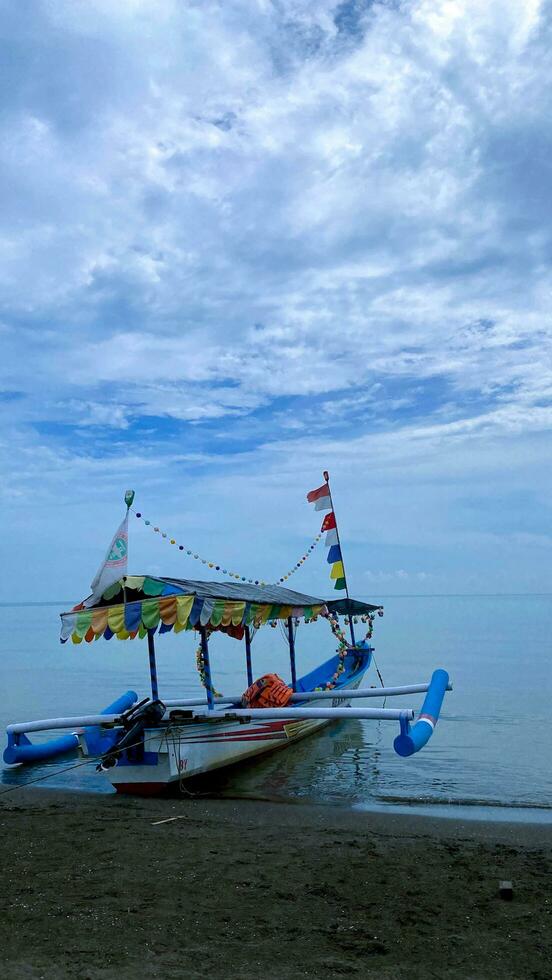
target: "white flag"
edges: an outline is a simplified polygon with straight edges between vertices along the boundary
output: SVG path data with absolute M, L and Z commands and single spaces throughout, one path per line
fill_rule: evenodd
M 91 584 L 93 595 L 85 602 L 86 606 L 92 605 L 95 601 L 99 600 L 107 588 L 123 577 L 127 575 L 128 565 L 128 509 L 125 517 L 112 539 L 104 561 L 98 570 Z

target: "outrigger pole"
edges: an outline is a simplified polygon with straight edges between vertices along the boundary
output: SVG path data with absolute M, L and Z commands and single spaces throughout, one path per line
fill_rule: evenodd
M 351 612 L 350 609 L 350 598 L 344 561 L 337 521 L 329 480 L 329 471 L 323 471 L 323 477 L 327 485 L 330 502 L 335 521 L 335 528 L 338 546 L 341 557 L 340 559 L 343 567 L 343 577 L 347 599 L 348 609 L 348 618 L 352 644 L 355 648 L 356 643 Z

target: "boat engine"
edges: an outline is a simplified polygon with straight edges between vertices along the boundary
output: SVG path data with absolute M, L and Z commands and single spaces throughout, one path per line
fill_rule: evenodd
M 139 764 L 144 757 L 144 735 L 145 729 L 157 726 L 161 721 L 166 711 L 166 706 L 162 701 L 145 699 L 121 716 L 123 730 L 117 742 L 102 758 L 101 763 L 96 767 L 98 771 L 105 771 L 115 766 L 120 758 L 122 752 L 126 750 L 129 760 Z

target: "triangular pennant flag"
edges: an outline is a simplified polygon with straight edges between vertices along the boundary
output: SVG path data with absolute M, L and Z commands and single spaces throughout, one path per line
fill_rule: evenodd
M 336 529 L 332 529 L 327 532 L 325 540 L 325 546 L 328 547 L 338 544 L 338 538 Z
M 330 578 L 333 579 L 337 579 L 344 578 L 344 570 L 342 561 L 338 561 L 331 567 Z
M 335 562 L 341 561 L 342 559 L 341 550 L 338 544 L 332 546 L 329 550 L 327 558 L 328 563 L 332 564 Z
M 114 535 L 103 563 L 98 570 L 91 584 L 92 595 L 83 605 L 88 606 L 102 597 L 107 588 L 112 585 L 127 574 L 128 564 L 128 509 L 125 517 Z
M 330 513 L 326 515 L 323 521 L 321 528 L 321 532 L 324 532 L 336 528 L 335 516 L 332 510 Z
M 334 586 L 334 590 L 342 590 L 346 589 L 346 582 L 344 577 L 337 579 Z

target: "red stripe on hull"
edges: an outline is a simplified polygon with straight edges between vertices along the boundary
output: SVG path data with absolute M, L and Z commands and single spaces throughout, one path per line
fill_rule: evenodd
M 293 722 L 293 716 L 288 719 L 284 719 L 265 723 L 258 727 L 250 729 L 235 729 L 230 731 L 218 732 L 210 732 L 206 734 L 191 735 L 185 738 L 180 738 L 181 744 L 199 744 L 208 742 L 212 744 L 229 741 L 251 741 L 278 738 L 287 738 L 285 731 L 285 726 Z

